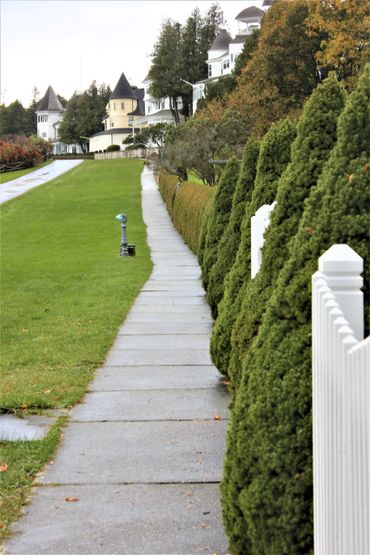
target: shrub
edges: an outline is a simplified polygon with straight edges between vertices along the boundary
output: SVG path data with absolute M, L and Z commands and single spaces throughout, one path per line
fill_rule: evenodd
M 26 136 L 6 136 L 3 141 L 0 141 L 0 163 L 3 171 L 10 169 L 16 164 L 20 167 L 26 168 L 35 166 L 43 162 L 46 158 L 50 156 L 52 148 L 51 143 L 36 136 L 24 137 Z
M 160 174 L 159 179 L 159 188 L 162 198 L 166 205 L 168 211 L 171 217 L 172 217 L 173 204 L 175 196 L 177 182 L 179 184 L 179 180 L 177 176 L 166 174 Z
M 246 143 L 245 147 L 237 185 L 233 196 L 231 213 L 229 221 L 220 240 L 217 251 L 217 259 L 210 273 L 207 295 L 208 301 L 212 311 L 213 316 L 217 317 L 217 307 L 223 296 L 224 290 L 224 281 L 234 262 L 240 241 L 241 227 L 241 223 L 244 215 L 246 202 L 250 202 L 255 178 L 259 147 L 258 143 L 252 139 Z
M 317 270 L 318 257 L 334 243 L 347 243 L 365 258 L 365 294 L 369 289 L 369 268 L 370 216 L 367 211 L 370 201 L 369 143 L 370 127 L 370 64 L 360 78 L 357 89 L 352 93 L 338 121 L 338 140 L 318 181 L 307 200 L 301 222 L 290 248 L 290 255 L 281 271 L 257 335 L 244 362 L 242 378 L 236 398 L 228 435 L 228 449 L 222 485 L 223 509 L 232 552 L 238 554 L 265 555 L 273 553 L 312 553 L 313 532 L 312 528 L 311 363 L 311 276 Z
M 159 180 L 159 184 L 160 191 L 174 224 L 176 228 L 182 235 L 185 241 L 194 252 L 198 253 L 202 225 L 206 215 L 209 211 L 216 189 L 199 184 L 190 182 L 180 183 L 177 176 L 161 174 Z
M 107 146 L 106 152 L 109 152 L 120 151 L 120 145 L 114 144 Z
M 226 279 L 225 285 L 224 296 L 218 307 L 218 315 L 211 338 L 211 353 L 213 361 L 221 372 L 227 376 L 231 353 L 231 332 L 241 305 L 243 291 L 241 286 L 250 279 L 251 268 L 250 253 L 251 246 L 250 225 L 250 218 L 262 204 L 270 204 L 275 199 L 277 182 L 290 160 L 290 152 L 291 144 L 295 136 L 295 128 L 293 124 L 286 120 L 273 125 L 262 141 L 257 166 L 257 172 L 251 202 L 246 204 L 241 233 L 240 243 L 235 261 Z
M 201 268 L 202 268 L 202 281 L 204 287 L 207 291 L 209 275 L 213 265 L 216 261 L 217 255 L 217 250 L 220 239 L 229 221 L 234 191 L 237 183 L 240 167 L 240 163 L 236 158 L 232 157 L 228 162 L 221 175 L 209 217 L 207 229 L 207 234 L 205 240 L 204 251 Z
M 181 184 L 176 194 L 173 209 L 173 219 L 175 226 L 182 235 L 185 241 L 195 254 L 198 252 L 201 231 L 203 219 L 210 209 L 214 195 L 216 190 L 205 185 L 186 182 Z
M 309 195 L 311 188 L 315 186 L 337 137 L 337 119 L 344 106 L 346 94 L 333 75 L 316 89 L 307 103 L 297 128 L 297 137 L 292 146 L 292 160 L 277 185 L 277 204 L 272 214 L 270 224 L 265 233 L 265 241 L 263 250 L 262 263 L 260 270 L 253 280 L 250 280 L 244 289 L 241 307 L 233 329 L 231 342 L 232 348 L 234 387 L 238 388 L 238 380 L 241 374 L 242 361 L 248 348 L 259 327 L 266 306 L 275 286 L 276 279 L 288 255 L 289 240 L 294 237 L 303 211 L 304 200 Z

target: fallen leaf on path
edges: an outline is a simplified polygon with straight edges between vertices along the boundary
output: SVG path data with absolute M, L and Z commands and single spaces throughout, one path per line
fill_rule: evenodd
M 65 500 L 65 501 L 70 502 L 75 502 L 79 501 L 79 499 L 75 497 L 71 496 L 70 497 L 66 497 Z
M 0 472 L 6 472 L 8 469 L 8 465 L 5 463 L 4 463 L 0 465 Z
M 221 417 L 218 415 L 214 415 L 213 418 L 215 420 L 221 420 Z

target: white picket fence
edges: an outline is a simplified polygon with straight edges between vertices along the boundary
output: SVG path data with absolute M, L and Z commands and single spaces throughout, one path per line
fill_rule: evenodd
M 361 291 L 363 259 L 347 245 L 334 245 L 319 258 L 319 271 L 314 274 L 312 280 L 312 332 L 313 354 L 313 447 L 314 469 L 314 531 L 315 555 L 370 555 L 370 338 L 363 340 L 363 295 Z
M 264 242 L 264 233 L 270 223 L 271 214 L 276 204 L 276 200 L 271 205 L 266 204 L 261 206 L 251 218 L 251 278 L 253 279 L 260 269 L 262 262 L 262 250 Z

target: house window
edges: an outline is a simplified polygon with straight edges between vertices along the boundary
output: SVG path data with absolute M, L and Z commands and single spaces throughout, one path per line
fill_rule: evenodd
M 234 54 L 231 54 L 231 62 L 235 61 L 234 60 Z
M 114 127 L 114 122 L 111 122 L 111 128 Z
M 210 63 L 208 66 L 208 77 L 212 77 L 212 66 Z
M 39 123 L 43 122 L 47 122 L 48 120 L 48 115 L 39 115 L 38 117 L 38 121 Z
M 46 138 L 47 137 L 47 133 L 45 132 L 43 132 L 42 135 L 43 138 Z
M 121 102 L 121 110 L 124 110 L 124 102 Z
M 116 109 L 116 105 L 117 104 L 113 103 L 113 111 L 117 110 Z
M 224 60 L 222 65 L 222 69 L 225 70 L 229 68 L 230 66 L 230 62 L 229 58 L 225 60 Z

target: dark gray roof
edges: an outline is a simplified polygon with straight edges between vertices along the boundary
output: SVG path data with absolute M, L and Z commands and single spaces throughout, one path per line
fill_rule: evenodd
M 123 72 L 117 84 L 110 97 L 110 100 L 115 99 L 126 99 L 137 98 L 128 81 L 124 74 Z
M 262 6 L 265 7 L 271 7 L 274 2 L 274 0 L 264 0 Z
M 241 21 L 247 20 L 251 18 L 259 17 L 263 17 L 265 12 L 259 8 L 255 6 L 251 6 L 241 11 L 235 19 Z
M 145 90 L 143 89 L 134 88 L 134 94 L 135 94 L 138 101 L 138 103 L 136 109 L 132 112 L 127 115 L 145 115 L 145 105 L 144 100 Z
M 225 30 L 221 29 L 219 33 L 215 39 L 210 49 L 211 50 L 223 50 L 223 49 L 227 50 L 229 45 L 232 40 L 232 38 L 229 33 Z
M 132 128 L 110 128 L 112 129 L 105 130 L 97 133 L 91 136 L 94 137 L 104 135 L 126 134 L 131 133 L 132 133 Z
M 64 110 L 62 105 L 51 86 L 49 86 L 43 98 L 38 105 L 36 111 L 50 111 L 63 112 Z

